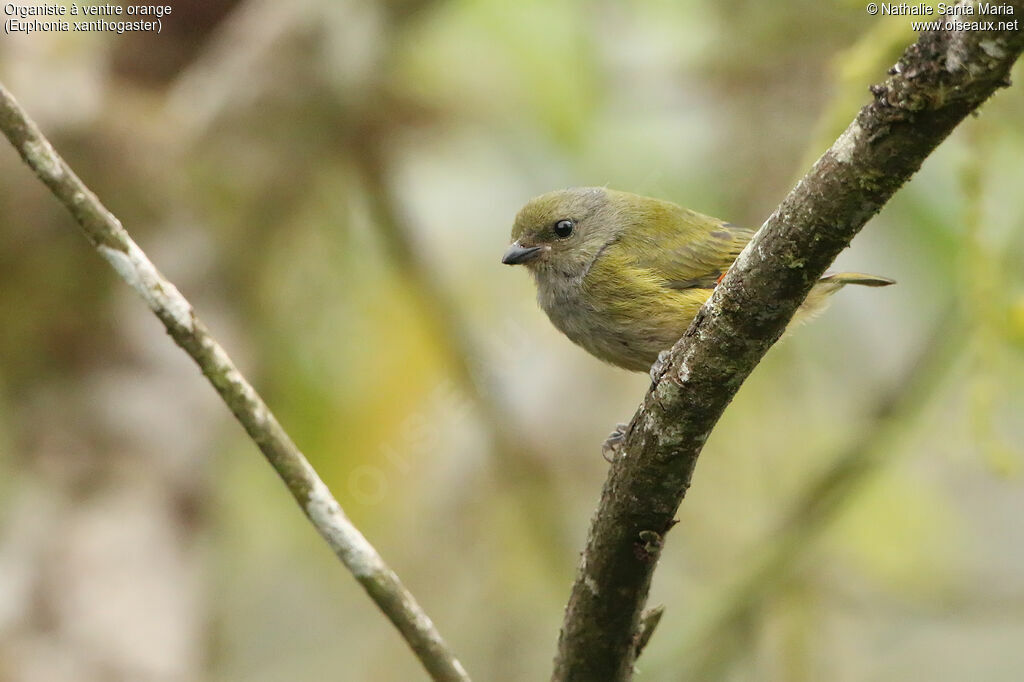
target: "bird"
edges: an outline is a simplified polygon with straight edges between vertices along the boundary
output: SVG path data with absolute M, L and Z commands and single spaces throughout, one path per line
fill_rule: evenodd
M 511 232 L 511 242 L 500 262 L 527 267 L 536 283 L 538 303 L 555 327 L 576 344 L 600 360 L 631 371 L 649 371 L 661 354 L 676 343 L 755 231 L 684 208 L 676 203 L 602 187 L 577 187 L 550 192 L 531 199 L 516 215 Z M 885 286 L 896 283 L 890 278 L 855 272 L 828 273 L 817 282 L 796 315 L 796 319 L 806 319 L 823 308 L 828 297 L 846 285 Z

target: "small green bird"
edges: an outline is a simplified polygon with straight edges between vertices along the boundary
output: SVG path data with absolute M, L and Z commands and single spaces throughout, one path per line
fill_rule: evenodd
M 501 261 L 507 265 L 525 264 L 532 273 L 538 288 L 538 301 L 557 329 L 597 358 L 628 370 L 645 371 L 681 337 L 714 288 L 755 232 L 687 209 L 670 202 L 598 187 L 558 190 L 533 198 L 518 212 L 512 231 L 512 242 Z M 859 273 L 840 273 L 823 276 L 796 315 L 804 318 L 822 308 L 827 297 L 847 284 L 883 286 L 895 283 L 892 279 Z

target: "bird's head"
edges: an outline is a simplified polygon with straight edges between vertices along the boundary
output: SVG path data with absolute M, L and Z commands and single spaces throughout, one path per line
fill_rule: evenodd
M 517 214 L 511 233 L 512 242 L 502 258 L 502 263 L 510 265 L 525 265 L 537 276 L 557 273 L 569 278 L 579 278 L 585 274 L 604 248 L 617 239 L 618 213 L 613 191 L 598 187 L 560 189 L 531 199 Z

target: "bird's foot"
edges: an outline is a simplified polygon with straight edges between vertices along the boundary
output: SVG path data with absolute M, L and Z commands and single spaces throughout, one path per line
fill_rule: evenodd
M 650 369 L 649 374 L 653 383 L 656 383 L 664 372 L 669 362 L 671 350 L 663 350 L 659 352 L 656 360 L 652 365 Z
M 611 434 L 607 438 L 602 447 L 602 456 L 607 462 L 612 463 L 618 456 L 621 449 L 624 444 L 627 431 L 629 425 L 625 423 L 619 423 Z

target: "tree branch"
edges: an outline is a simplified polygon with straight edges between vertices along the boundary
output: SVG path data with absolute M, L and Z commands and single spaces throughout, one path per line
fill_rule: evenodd
M 2 84 L 0 84 L 0 129 L 37 176 L 69 210 L 95 248 L 142 297 L 163 324 L 174 341 L 188 353 L 272 465 L 316 529 L 402 635 L 434 680 L 449 682 L 468 682 L 468 675 L 424 611 L 396 575 L 344 513 L 337 501 L 254 389 L 196 315 L 192 307 L 172 283 L 162 276 L 120 223 L 74 173 Z
M 1000 87 L 1008 86 L 1009 70 L 1024 48 L 1024 35 L 1017 21 L 1012 30 L 976 32 L 942 31 L 925 33 L 906 51 L 885 82 L 872 88 L 874 98 L 775 210 L 740 256 L 669 356 L 629 426 L 621 456 L 611 466 L 567 607 L 552 679 L 559 682 L 628 680 L 631 676 L 635 650 L 633 642 L 665 536 L 688 487 L 697 458 L 718 419 L 742 383 L 782 332 L 810 289 L 844 247 L 957 125 Z M 1024 0 L 1011 0 L 1015 18 L 1024 13 Z

